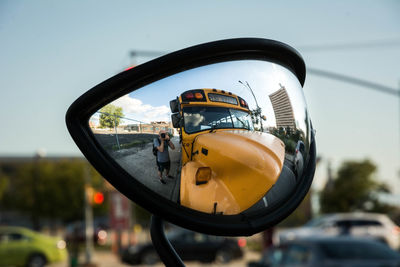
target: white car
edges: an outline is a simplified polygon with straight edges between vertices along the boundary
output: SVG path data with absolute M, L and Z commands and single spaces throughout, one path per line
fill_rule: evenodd
M 310 221 L 302 227 L 294 228 L 278 231 L 275 237 L 275 241 L 278 243 L 314 236 L 331 236 L 348 235 L 358 237 L 364 237 L 373 239 L 384 243 L 396 250 L 400 248 L 400 227 L 395 224 L 387 215 L 374 213 L 338 213 L 321 216 Z

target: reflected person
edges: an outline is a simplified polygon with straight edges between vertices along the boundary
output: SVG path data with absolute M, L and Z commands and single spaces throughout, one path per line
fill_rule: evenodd
M 168 149 L 169 147 L 174 150 L 176 148 L 170 139 L 170 138 L 168 134 L 166 134 L 165 130 L 161 130 L 159 133 L 159 137 L 155 139 L 154 140 L 154 147 L 156 147 L 158 151 L 157 152 L 156 161 L 158 169 L 158 173 L 160 181 L 162 184 L 166 184 L 165 180 L 163 179 L 162 175 L 165 169 L 166 177 L 173 179 L 174 177 L 169 174 L 170 168 L 170 159 Z

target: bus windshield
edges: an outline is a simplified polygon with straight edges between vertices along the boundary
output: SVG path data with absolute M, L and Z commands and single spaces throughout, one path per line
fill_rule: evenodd
M 196 106 L 191 107 L 187 107 L 183 108 L 184 120 L 184 128 L 185 132 L 189 133 L 193 133 L 206 130 L 215 129 L 230 129 L 232 128 L 245 129 L 253 131 L 254 129 L 250 114 L 244 111 L 239 110 L 230 108 L 220 107 Z

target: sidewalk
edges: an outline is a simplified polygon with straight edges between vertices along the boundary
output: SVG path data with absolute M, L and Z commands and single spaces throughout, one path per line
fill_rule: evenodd
M 126 267 L 132 265 L 125 264 L 120 261 L 118 257 L 111 252 L 107 251 L 96 251 L 93 256 L 93 261 L 92 261 L 95 265 L 91 266 L 102 267 Z M 247 266 L 247 262 L 253 260 L 258 260 L 262 256 L 258 253 L 250 251 L 245 251 L 243 259 L 233 261 L 224 265 L 231 267 L 243 267 Z M 201 266 L 216 267 L 221 266 L 221 264 L 215 263 L 208 264 L 197 262 L 185 262 L 186 267 L 203 267 Z M 50 265 L 49 267 L 68 267 L 68 262 L 63 263 Z M 161 267 L 165 265 L 161 263 L 159 263 L 151 266 Z M 84 262 L 84 255 L 83 252 L 80 258 L 80 262 Z M 134 265 L 139 267 L 143 267 L 146 265 Z

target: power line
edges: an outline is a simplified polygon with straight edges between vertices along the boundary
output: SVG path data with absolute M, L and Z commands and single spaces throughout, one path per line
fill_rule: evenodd
M 394 47 L 400 47 L 400 38 L 395 38 L 397 39 L 376 40 L 372 41 L 360 42 L 345 43 L 339 44 L 330 44 L 312 45 L 298 46 L 295 48 L 303 52 L 317 52 L 333 50 L 346 50 L 365 49 L 380 48 L 387 47 L 385 48 Z
M 331 72 L 323 70 L 311 68 L 307 68 L 307 72 L 311 74 L 322 76 L 328 78 L 345 82 L 353 84 L 384 93 L 394 95 L 400 97 L 400 90 L 399 90 L 389 87 L 372 82 L 345 75 Z
M 144 50 L 131 50 L 129 53 L 130 57 L 142 56 L 147 57 L 151 57 L 158 56 L 169 53 L 167 52 L 158 51 Z
M 345 75 L 331 72 L 323 70 L 312 68 L 308 68 L 307 71 L 308 73 L 321 76 L 332 79 L 353 84 L 360 86 L 383 93 L 394 95 L 400 97 L 400 90 L 389 87 L 376 83 Z M 394 39 L 392 40 L 387 40 L 373 41 L 361 43 L 345 44 L 330 45 L 310 46 L 306 46 L 301 49 L 305 50 L 314 51 L 325 49 L 336 49 L 368 47 L 387 46 L 394 46 L 392 45 L 400 46 L 400 39 Z M 138 56 L 142 56 L 153 57 L 162 55 L 168 53 L 166 52 L 145 50 L 131 50 L 130 53 L 131 58 L 133 59 Z

